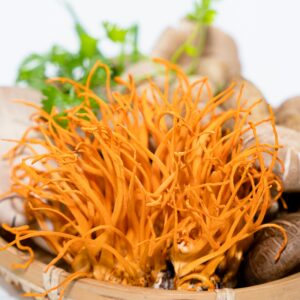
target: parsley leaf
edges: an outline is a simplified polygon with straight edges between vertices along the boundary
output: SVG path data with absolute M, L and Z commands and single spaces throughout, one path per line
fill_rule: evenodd
M 187 16 L 191 21 L 195 21 L 206 25 L 211 25 L 214 21 L 216 15 L 216 11 L 212 7 L 214 0 L 200 0 L 195 2 L 194 7 L 194 11 Z
M 71 86 L 69 85 L 52 85 L 46 84 L 46 80 L 53 77 L 67 77 L 84 84 L 91 69 L 97 61 L 105 62 L 111 69 L 111 79 L 113 85 L 113 78 L 120 75 L 123 71 L 127 62 L 136 62 L 142 57 L 138 48 L 138 26 L 134 25 L 127 28 L 123 28 L 115 24 L 107 22 L 103 22 L 103 28 L 106 34 L 106 38 L 112 45 L 118 49 L 119 53 L 116 57 L 112 57 L 103 53 L 100 46 L 104 38 L 101 39 L 90 35 L 80 22 L 73 8 L 66 3 L 66 7 L 74 21 L 74 26 L 78 41 L 78 51 L 74 52 L 69 51 L 58 45 L 52 46 L 49 51 L 43 54 L 32 54 L 24 59 L 19 68 L 18 75 L 16 81 L 24 85 L 30 86 L 41 91 L 44 96 L 42 101 L 42 105 L 45 111 L 50 112 L 55 107 L 62 116 L 66 110 L 79 104 L 81 100 L 77 98 Z M 106 72 L 102 69 L 98 69 L 92 79 L 91 84 L 91 89 L 97 94 L 103 97 L 106 79 Z M 91 107 L 96 108 L 97 104 L 91 102 Z
M 75 106 L 81 103 L 82 101 L 75 96 L 72 89 L 69 89 L 69 93 L 63 93 L 58 87 L 51 85 L 47 85 L 42 91 L 44 96 L 42 102 L 43 109 L 50 114 L 54 106 L 58 111 L 58 112 L 62 112 Z
M 89 35 L 79 23 L 77 23 L 76 26 L 76 31 L 80 41 L 80 49 L 79 53 L 81 57 L 91 58 L 95 56 L 96 55 L 100 54 L 97 48 L 98 40 Z
M 129 31 L 129 29 L 119 27 L 118 25 L 111 23 L 107 22 L 103 22 L 103 26 L 105 30 L 107 36 L 112 42 L 121 43 L 125 43 L 126 41 L 126 37 Z
M 119 44 L 119 54 L 117 58 L 118 60 L 118 67 L 120 74 L 124 70 L 126 62 L 128 63 L 132 63 L 136 62 L 142 57 L 138 49 L 138 27 L 136 24 L 131 26 L 127 28 L 123 28 L 114 23 L 104 22 L 103 25 L 106 35 L 109 40 L 114 43 Z M 126 49 L 130 53 L 126 57 Z
M 24 82 L 33 87 L 39 90 L 43 88 L 45 84 L 44 82 L 46 78 L 45 74 L 46 72 L 46 63 L 48 59 L 48 56 L 44 56 L 36 54 L 32 54 L 25 59 L 20 66 L 18 75 L 17 80 L 17 82 Z

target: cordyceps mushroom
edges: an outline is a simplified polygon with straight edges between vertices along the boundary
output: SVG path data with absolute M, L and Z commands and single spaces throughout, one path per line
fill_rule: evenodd
M 153 94 L 153 89 L 150 88 L 149 81 L 153 82 L 161 89 L 163 89 L 165 84 L 166 79 L 164 75 L 164 72 L 160 65 L 156 64 L 151 60 L 145 60 L 139 63 L 129 66 L 126 72 L 123 76 L 124 78 L 129 75 L 134 77 L 134 79 L 137 85 L 137 92 L 142 92 L 146 91 L 148 99 L 152 99 L 153 102 L 158 101 L 154 99 L 156 94 Z M 188 78 L 191 84 L 196 84 L 202 81 L 205 83 L 201 94 L 202 103 L 206 102 L 214 95 L 219 91 L 220 91 L 220 87 L 213 81 L 211 81 L 209 76 L 203 76 L 195 74 L 193 75 L 189 75 Z M 168 99 L 170 103 L 171 102 L 176 88 L 178 88 L 174 75 L 170 74 L 170 87 Z M 209 66 L 205 63 L 208 61 L 204 60 L 202 66 L 203 70 L 205 69 L 209 72 Z M 222 72 L 217 75 L 219 79 L 223 74 Z M 194 97 L 198 96 L 194 90 Z M 213 73 L 215 70 L 210 69 Z M 218 111 L 222 108 L 218 107 Z M 157 99 L 160 97 L 156 97 Z
M 288 236 L 288 244 L 278 260 L 275 260 L 276 250 L 277 246 L 282 242 L 282 237 L 276 231 L 271 228 L 268 228 L 260 232 L 255 240 L 255 242 L 246 258 L 243 269 L 244 278 L 247 285 L 251 285 L 260 284 L 282 278 L 296 272 L 300 271 L 300 256 L 299 252 L 300 246 L 300 212 L 296 213 L 286 214 L 273 221 L 276 224 L 283 227 L 286 231 Z
M 153 48 L 149 56 L 172 60 L 176 59 L 176 63 L 193 76 L 201 77 L 206 76 L 210 82 L 211 86 L 215 87 L 214 93 L 223 89 L 230 83 L 233 78 L 240 76 L 240 63 L 238 55 L 238 51 L 235 43 L 229 35 L 214 27 L 210 26 L 204 26 L 199 29 L 195 22 L 184 19 L 175 27 L 168 27 L 161 35 Z M 127 73 L 133 75 L 137 82 L 144 86 L 145 80 L 149 77 L 156 77 L 156 82 L 161 88 L 163 84 L 158 77 L 162 75 L 159 67 L 148 60 L 142 60 L 136 64 L 128 67 L 124 73 L 126 78 Z M 180 50 L 192 36 L 192 44 L 198 51 L 198 57 L 192 57 Z M 194 67 L 191 69 L 191 64 Z
M 249 121 L 256 122 L 269 118 L 269 106 L 262 93 L 252 82 L 241 77 L 233 79 L 233 81 L 236 85 L 234 89 L 235 93 L 234 94 L 229 101 L 224 102 L 222 106 L 224 110 L 233 109 L 236 105 L 236 99 L 240 96 L 240 98 L 241 103 L 247 102 L 244 104 L 248 107 L 257 104 L 253 108 L 251 114 L 248 118 Z
M 300 96 L 298 96 L 289 99 L 285 101 L 280 105 L 276 111 L 275 117 L 276 119 L 276 123 L 283 126 L 299 131 L 300 131 Z
M 10 188 L 10 170 L 11 166 L 7 160 L 3 159 L 3 155 L 11 148 L 13 143 L 5 140 L 4 139 L 14 140 L 14 143 L 21 138 L 25 130 L 32 124 L 29 117 L 34 110 L 29 107 L 20 108 L 20 104 L 11 101 L 17 98 L 24 99 L 37 103 L 41 100 L 41 94 L 31 89 L 15 88 L 0 88 L 0 104 L 1 102 L 0 117 L 2 126 L 0 128 L 0 157 L 0 194 L 4 193 Z M 27 223 L 24 210 L 23 202 L 16 195 L 8 193 L 0 202 L 0 223 L 10 224 L 15 226 L 19 226 Z
M 227 34 L 212 26 L 197 27 L 197 23 L 184 19 L 175 27 L 169 27 L 162 33 L 151 52 L 151 56 L 172 60 L 177 54 L 176 61 L 182 68 L 187 70 L 190 65 L 195 58 L 180 50 L 189 38 L 196 32 L 192 40 L 192 44 L 197 48 L 202 47 L 199 41 L 203 40 L 204 45 L 202 51 L 199 51 L 199 56 L 197 62 L 197 66 L 191 75 L 191 79 L 201 78 L 207 75 L 209 85 L 213 94 L 215 94 L 233 81 L 236 83 L 235 92 L 231 99 L 223 104 L 223 109 L 227 110 L 235 107 L 237 98 L 243 84 L 243 99 L 247 99 L 247 105 L 251 106 L 260 99 L 260 103 L 255 106 L 249 118 L 249 121 L 259 121 L 269 117 L 269 110 L 267 102 L 265 98 L 258 88 L 251 82 L 241 77 L 241 70 L 237 47 L 232 38 Z M 148 84 L 144 80 L 152 76 L 157 84 L 162 88 L 164 83 L 161 71 L 153 62 L 144 60 L 132 66 L 129 66 L 124 74 L 132 74 L 136 79 L 141 87 L 137 89 L 143 90 Z
M 36 237 L 42 237 L 52 248 L 56 256 L 48 265 L 48 269 L 62 259 L 72 268 L 73 272 L 64 282 L 60 300 L 68 283 L 77 278 L 89 277 L 125 285 L 170 287 L 189 290 L 212 290 L 221 284 L 227 286 L 235 276 L 244 253 L 248 248 L 254 234 L 264 228 L 273 227 L 281 232 L 284 241 L 277 247 L 277 258 L 287 243 L 285 231 L 277 224 L 262 224 L 269 206 L 280 198 L 282 191 L 281 179 L 272 170 L 278 159 L 278 144 L 273 117 L 269 120 L 273 129 L 274 143 L 261 144 L 256 133 L 256 125 L 248 126 L 247 116 L 252 112 L 238 101 L 235 109 L 219 112 L 215 110 L 233 94 L 232 85 L 200 106 L 203 81 L 193 84 L 178 66 L 159 60 L 166 70 L 165 74 L 166 84 L 162 90 L 153 83 L 148 83 L 160 98 L 155 103 L 147 98 L 147 93 L 137 93 L 133 79 L 116 81 L 123 87 L 111 92 L 109 68 L 99 63 L 91 70 L 90 80 L 99 66 L 107 71 L 107 103 L 89 88 L 89 79 L 85 85 L 63 78 L 56 78 L 55 82 L 68 82 L 74 86 L 77 95 L 82 101 L 80 105 L 69 109 L 63 117 L 53 110 L 50 114 L 37 106 L 32 130 L 39 134 L 35 139 L 25 136 L 11 152 L 26 148 L 32 151 L 31 144 L 39 144 L 45 151 L 41 154 L 34 152 L 17 165 L 12 177 L 11 191 L 19 195 L 28 208 L 27 215 L 36 219 L 40 229 L 31 226 L 13 227 L 6 224 L 2 227 L 15 236 L 15 240 L 7 244 L 3 249 L 16 245 L 20 249 L 29 251 L 30 259 L 18 267 L 25 268 L 35 259 L 33 249 L 23 246 L 23 241 Z M 170 73 L 175 73 L 178 86 L 173 96 L 173 101 L 168 101 Z M 246 131 L 257 142 L 243 147 L 243 138 Z M 165 121 L 166 114 L 173 117 L 173 126 L 169 129 Z M 90 104 L 91 98 L 98 104 L 99 113 L 95 113 Z M 228 120 L 235 120 L 235 125 L 231 130 L 224 127 Z M 271 156 L 271 162 L 268 167 L 261 157 L 265 154 Z M 152 137 L 157 146 L 153 152 L 149 148 L 149 142 Z M 68 120 L 66 128 L 62 127 L 56 120 Z M 44 297 L 48 292 L 41 294 L 28 293 L 27 296 Z M 197 97 L 192 97 L 194 89 L 198 90 Z M 43 169 L 37 168 L 37 162 L 43 165 Z

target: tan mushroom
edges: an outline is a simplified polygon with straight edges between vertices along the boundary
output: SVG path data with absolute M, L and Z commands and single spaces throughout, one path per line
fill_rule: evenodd
M 31 123 L 29 118 L 33 110 L 32 108 L 10 101 L 16 98 L 38 103 L 41 98 L 41 94 L 31 89 L 15 88 L 0 88 L 0 101 L 1 105 L 0 114 L 1 125 L 0 130 L 0 139 L 19 139 L 25 130 L 29 127 Z M 24 208 L 21 200 L 12 195 L 0 201 L 0 223 L 14 224 L 18 226 L 25 224 L 26 220 L 24 213 Z M 0 192 L 4 193 L 8 191 L 10 186 L 10 166 L 7 160 L 3 160 L 2 156 L 14 145 L 12 143 L 1 140 L 0 143 L 0 153 L 1 157 L 0 161 Z
M 276 130 L 278 135 L 279 143 L 282 147 L 278 150 L 278 156 L 283 163 L 284 167 L 284 172 L 282 172 L 279 163 L 276 164 L 275 172 L 276 172 L 281 176 L 283 183 L 285 192 L 295 192 L 300 191 L 300 132 L 284 127 L 277 125 Z M 265 144 L 274 145 L 275 143 L 273 129 L 269 123 L 259 125 L 256 129 L 258 138 L 261 144 Z M 245 148 L 255 143 L 255 139 L 252 133 L 250 132 L 244 136 L 244 140 Z M 271 157 L 267 154 L 265 154 L 264 159 L 266 166 L 270 166 L 271 161 Z
M 289 99 L 282 103 L 276 111 L 276 123 L 283 126 L 299 131 L 300 131 L 300 96 L 298 96 Z
M 195 28 L 195 24 L 183 18 L 176 26 L 171 27 L 167 27 L 161 34 L 155 44 L 150 54 L 153 57 L 158 57 L 170 60 L 178 48 L 183 44 L 184 44 Z
M 207 37 L 203 53 L 200 54 L 206 58 L 212 58 L 222 63 L 227 70 L 228 78 L 230 79 L 240 75 L 241 69 L 237 47 L 234 41 L 230 36 L 219 29 L 211 26 L 207 30 Z M 168 27 L 159 37 L 151 53 L 151 56 L 164 58 L 170 60 L 178 48 L 183 44 L 184 44 L 196 28 L 195 23 L 187 20 L 183 20 L 175 27 Z M 178 64 L 184 67 L 190 64 L 192 58 L 185 54 L 179 59 Z M 194 46 L 199 48 L 199 38 L 194 39 Z
M 241 73 L 241 66 L 239 58 L 238 50 L 237 46 L 235 42 L 230 35 L 215 27 L 209 27 L 208 29 L 206 45 L 204 51 L 203 56 L 206 57 L 206 56 L 213 57 L 218 59 L 225 64 L 228 68 L 228 75 L 230 79 L 240 75 Z
M 272 228 L 268 228 L 264 230 L 258 235 L 252 248 L 245 260 L 244 272 L 244 277 L 247 285 L 261 284 L 270 281 L 282 278 L 300 269 L 300 257 L 299 253 L 300 241 L 300 213 L 286 214 L 274 221 L 274 223 L 281 226 L 285 229 L 288 236 L 288 243 L 286 248 L 282 253 L 278 261 L 274 259 L 279 249 L 279 247 L 282 241 L 282 235 L 279 230 Z
M 241 89 L 243 86 L 241 100 L 241 104 L 246 103 L 246 107 L 249 107 L 259 100 L 262 101 L 257 105 L 256 105 L 248 119 L 249 121 L 256 122 L 269 118 L 269 108 L 268 104 L 260 90 L 251 82 L 241 77 L 234 80 L 235 84 L 236 84 L 235 89 L 234 87 L 235 92 L 231 98 L 223 104 L 223 108 L 226 110 L 233 108 L 235 108 L 237 104 L 237 100 L 241 92 Z
M 216 92 L 221 90 L 229 83 L 230 79 L 228 70 L 228 66 L 222 61 L 218 58 L 213 56 L 203 56 L 200 60 L 197 68 L 196 73 L 208 77 L 211 82 L 216 86 Z

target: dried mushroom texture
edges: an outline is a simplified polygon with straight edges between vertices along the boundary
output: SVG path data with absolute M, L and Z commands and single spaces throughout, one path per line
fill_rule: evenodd
M 276 173 L 282 177 L 283 184 L 285 192 L 295 192 L 300 191 L 300 133 L 294 130 L 284 127 L 277 125 L 276 128 L 279 144 L 281 146 L 278 151 L 278 158 L 281 160 L 276 163 L 274 170 Z M 274 129 L 268 124 L 262 124 L 256 127 L 256 133 L 258 138 L 261 143 L 266 144 L 274 144 L 275 138 L 273 131 Z M 255 137 L 249 132 L 244 135 L 244 146 L 247 147 L 252 144 L 252 145 L 256 143 Z M 266 166 L 270 166 L 272 159 L 270 155 L 265 152 L 263 156 Z M 283 166 L 283 172 L 281 171 Z
M 153 57 L 159 57 L 167 60 L 171 60 L 176 50 L 180 48 L 188 39 L 195 29 L 195 23 L 184 19 L 179 23 L 175 26 L 170 26 L 165 29 L 160 35 L 153 48 L 150 54 Z M 200 39 L 196 39 L 194 42 L 196 47 Z M 179 63 L 181 62 L 179 59 Z
M 241 73 L 241 67 L 237 45 L 231 36 L 220 29 L 212 26 L 208 27 L 207 39 L 204 50 L 203 57 L 211 57 L 216 58 L 220 61 L 224 63 L 228 68 L 228 73 L 229 79 L 239 76 Z
M 212 71 L 207 69 L 207 65 L 209 64 L 214 68 L 218 68 L 218 72 L 222 72 L 222 81 L 219 74 L 217 83 L 223 82 L 221 83 L 224 84 L 232 79 L 232 78 L 240 76 L 241 72 L 240 62 L 237 47 L 233 39 L 228 34 L 217 28 L 212 26 L 210 26 L 205 29 L 207 33 L 200 32 L 198 33 L 199 37 L 194 39 L 193 43 L 195 48 L 199 47 L 199 39 L 204 33 L 206 37 L 203 52 L 200 51 L 199 64 L 198 70 L 201 75 L 210 75 Z M 175 27 L 169 27 L 162 32 L 155 45 L 150 55 L 154 57 L 159 57 L 170 60 L 174 54 L 189 38 L 196 28 L 196 24 L 187 20 L 183 20 Z M 194 57 L 184 53 L 183 53 L 178 60 L 178 64 L 187 69 Z M 205 66 L 201 63 L 201 59 L 206 59 Z M 223 74 L 225 70 L 227 74 Z
M 268 104 L 265 99 L 261 91 L 251 82 L 243 78 L 237 78 L 232 81 L 235 83 L 234 93 L 231 98 L 222 105 L 223 109 L 227 110 L 235 108 L 237 104 L 237 99 L 240 98 L 240 103 L 245 105 L 245 107 L 250 107 L 255 105 L 252 110 L 250 116 L 249 114 L 248 120 L 254 122 L 259 122 L 266 119 L 270 117 Z
M 166 80 L 163 69 L 158 64 L 153 61 L 145 60 L 129 67 L 123 75 L 124 80 L 130 76 L 132 76 L 136 84 L 136 91 L 141 94 L 146 92 L 146 97 L 154 103 L 162 100 L 158 90 L 163 90 L 166 83 Z M 190 85 L 196 85 L 202 89 L 194 88 L 191 90 L 193 98 L 200 97 L 201 99 L 200 107 L 206 104 L 220 89 L 221 85 L 220 81 L 218 82 L 219 77 L 224 74 L 222 70 L 217 71 L 217 67 L 211 70 L 211 74 L 216 73 L 215 77 L 211 76 L 204 76 L 197 74 L 187 76 Z M 179 86 L 175 74 L 169 74 L 169 82 L 170 86 L 166 98 L 170 103 L 174 100 L 174 94 L 179 94 L 181 89 L 183 95 L 184 93 L 185 86 Z M 211 59 L 203 61 L 202 68 L 207 70 L 210 68 L 206 64 Z M 149 82 L 154 83 L 159 88 L 155 90 L 150 86 Z M 217 110 L 222 110 L 219 106 Z M 216 78 L 216 81 L 212 79 Z
M 276 123 L 282 126 L 299 131 L 300 131 L 300 96 L 298 96 L 287 100 L 280 105 L 276 111 Z
M 169 27 L 162 33 L 154 47 L 151 56 L 170 60 L 172 61 L 178 50 L 182 48 L 192 35 L 194 38 L 191 42 L 197 51 L 197 57 L 190 55 L 184 51 L 180 54 L 174 62 L 188 72 L 191 81 L 195 81 L 207 77 L 207 81 L 211 91 L 212 95 L 216 95 L 220 91 L 228 85 L 233 78 L 240 76 L 240 65 L 237 48 L 231 37 L 217 28 L 204 26 L 200 31 L 195 33 L 197 29 L 196 23 L 184 19 L 175 27 Z M 128 66 L 123 75 L 124 79 L 129 75 L 133 76 L 136 83 L 138 92 L 144 91 L 149 85 L 148 81 L 150 77 L 160 88 L 163 88 L 165 83 L 164 78 L 164 70 L 150 60 L 145 59 L 133 65 Z M 200 49 L 199 41 L 201 38 L 205 42 L 203 50 Z M 154 99 L 149 90 L 147 88 L 147 96 Z M 173 101 L 171 95 L 169 101 Z M 207 96 L 205 102 L 210 98 Z M 172 85 L 170 89 L 172 92 Z
M 38 103 L 41 98 L 41 94 L 32 89 L 18 88 L 0 88 L 0 102 L 1 106 L 0 113 L 1 124 L 0 131 L 0 139 L 18 140 L 32 123 L 29 116 L 33 113 L 34 109 L 20 104 L 20 103 L 13 102 L 13 100 L 20 99 Z M 5 223 L 10 225 L 19 226 L 24 224 L 28 221 L 25 216 L 23 201 L 13 194 L 8 194 L 0 203 L 0 224 Z M 10 179 L 11 167 L 8 160 L 3 159 L 3 155 L 16 143 L 1 140 L 0 143 L 0 193 L 6 193 L 10 188 Z
M 280 225 L 286 230 L 288 237 L 288 244 L 278 260 L 275 259 L 276 254 L 282 241 L 282 237 L 277 231 L 272 228 L 267 228 L 258 234 L 255 243 L 248 254 L 245 261 L 244 268 L 244 277 L 247 284 L 250 285 L 260 284 L 282 278 L 292 273 L 300 270 L 300 255 L 299 251 L 300 245 L 300 213 L 295 213 L 291 214 L 287 214 L 273 221 L 274 223 Z
M 137 84 L 146 81 L 150 78 L 157 77 L 157 75 L 163 75 L 164 71 L 159 65 L 154 63 L 151 59 L 145 59 L 135 64 L 129 65 L 126 69 L 123 75 L 124 80 L 127 80 L 128 76 L 132 76 Z
M 216 86 L 217 91 L 218 91 L 222 90 L 229 81 L 230 76 L 228 70 L 229 67 L 221 60 L 217 57 L 211 56 L 203 56 L 200 60 L 197 68 L 195 73 L 204 76 L 208 77 L 211 82 Z

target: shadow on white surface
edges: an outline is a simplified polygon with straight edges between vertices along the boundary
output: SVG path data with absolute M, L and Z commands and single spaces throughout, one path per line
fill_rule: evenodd
M 0 279 L 0 299 L 3 300 L 22 300 L 26 299 L 30 300 L 34 298 L 25 298 L 21 296 L 21 291 L 16 289 L 11 285 L 5 282 L 3 278 L 1 276 Z

